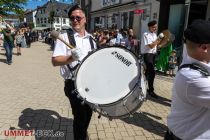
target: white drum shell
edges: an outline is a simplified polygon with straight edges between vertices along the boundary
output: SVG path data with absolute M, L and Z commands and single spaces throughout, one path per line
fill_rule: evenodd
M 145 96 L 142 92 L 142 91 L 138 84 L 135 89 L 127 96 L 123 99 L 115 103 L 107 105 L 104 105 L 96 106 L 92 104 L 92 108 L 96 109 L 97 112 L 102 115 L 106 117 L 115 119 L 116 118 L 123 118 L 128 117 L 137 111 L 142 104 L 145 98 Z
M 76 72 L 76 76 L 75 85 L 78 92 L 81 98 L 95 110 L 101 115 L 113 118 L 117 118 L 124 117 L 128 116 L 136 111 L 141 105 L 146 95 L 146 87 L 142 87 L 145 81 L 144 75 L 139 74 L 142 73 L 142 68 L 134 54 L 124 48 L 114 47 L 107 47 L 109 48 L 104 48 L 97 51 L 87 56 L 78 68 Z

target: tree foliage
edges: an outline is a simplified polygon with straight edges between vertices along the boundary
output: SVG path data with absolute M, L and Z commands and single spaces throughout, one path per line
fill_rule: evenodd
M 30 22 L 28 25 L 29 28 L 31 29 L 35 27 L 33 22 Z
M 28 0 L 0 0 L 0 15 L 5 15 L 5 16 L 9 14 L 10 13 L 16 13 L 18 15 L 22 15 L 24 13 L 24 9 L 23 6 L 26 5 L 26 4 Z

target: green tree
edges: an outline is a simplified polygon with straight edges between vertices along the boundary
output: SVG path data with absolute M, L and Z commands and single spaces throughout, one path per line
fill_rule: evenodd
M 0 15 L 7 15 L 11 13 L 16 13 L 18 15 L 22 15 L 24 11 L 24 10 L 23 6 L 26 5 L 26 4 L 28 0 L 0 0 Z
M 33 29 L 35 27 L 33 22 L 30 22 L 28 26 L 29 26 L 30 29 Z

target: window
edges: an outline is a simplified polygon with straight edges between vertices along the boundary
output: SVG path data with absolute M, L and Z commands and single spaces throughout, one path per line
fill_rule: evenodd
M 67 19 L 63 18 L 63 24 L 66 24 L 66 20 Z
M 47 23 L 47 19 L 45 17 L 44 19 L 44 23 Z
M 60 23 L 60 21 L 58 17 L 57 17 L 56 21 L 57 19 L 57 23 Z
M 37 23 L 39 24 L 40 23 L 40 19 L 38 17 L 37 19 Z
M 41 23 L 43 23 L 43 18 L 41 18 Z

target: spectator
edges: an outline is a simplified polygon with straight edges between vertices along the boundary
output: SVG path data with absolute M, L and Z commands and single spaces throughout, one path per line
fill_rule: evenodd
M 176 52 L 174 49 L 171 53 L 171 55 L 169 57 L 169 63 L 168 61 L 169 65 L 169 74 L 171 77 L 175 76 L 175 70 L 177 62 Z

